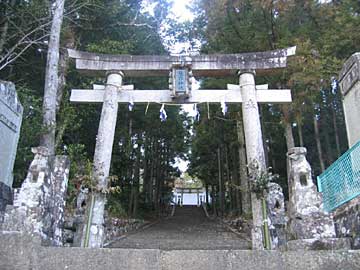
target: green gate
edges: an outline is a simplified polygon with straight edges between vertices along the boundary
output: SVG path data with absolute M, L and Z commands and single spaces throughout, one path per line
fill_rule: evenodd
M 322 192 L 323 198 L 324 210 L 328 212 L 332 211 L 341 205 L 360 195 L 360 141 L 347 151 L 324 172 L 319 176 L 317 178 L 319 191 Z

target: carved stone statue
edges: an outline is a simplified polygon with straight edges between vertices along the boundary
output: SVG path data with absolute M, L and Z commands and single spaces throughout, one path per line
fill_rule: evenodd
M 307 149 L 303 147 L 296 147 L 289 150 L 288 154 L 288 174 L 289 196 L 289 204 L 288 213 L 289 217 L 288 226 L 289 237 L 291 241 L 287 243 L 288 249 L 340 249 L 349 245 L 348 239 L 340 239 L 336 238 L 335 228 L 333 219 L 331 215 L 323 210 L 321 194 L 317 192 L 317 187 L 313 184 L 311 167 L 306 158 Z

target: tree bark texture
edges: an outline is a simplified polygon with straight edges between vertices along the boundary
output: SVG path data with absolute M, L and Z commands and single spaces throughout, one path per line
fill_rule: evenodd
M 4 22 L 2 28 L 1 26 L 0 43 L 0 55 L 2 54 L 7 37 L 8 33 L 9 25 L 9 20 L 8 16 L 12 12 L 8 9 L 14 7 L 15 3 L 15 0 L 11 0 L 7 7 L 5 7 L 4 18 Z
M 64 5 L 65 0 L 56 0 L 54 4 L 54 13 L 52 21 L 50 37 L 48 46 L 47 61 L 45 76 L 45 81 L 43 105 L 43 127 L 44 129 L 42 137 L 41 145 L 47 147 L 49 151 L 50 156 L 54 156 L 55 152 L 55 143 L 56 121 L 56 107 L 58 84 L 59 79 L 58 76 L 59 52 L 61 27 L 63 21 Z
M 313 118 L 313 122 L 314 126 L 315 137 L 317 148 L 320 165 L 321 171 L 322 173 L 325 169 L 325 165 L 323 157 L 323 153 L 322 153 L 320 137 L 318 121 L 316 114 L 315 114 Z
M 223 178 L 223 171 L 222 156 L 222 152 L 220 146 L 218 149 L 218 177 L 219 184 L 218 182 L 219 189 L 218 189 L 220 208 L 220 215 L 222 216 L 224 215 L 225 207 L 224 189 Z
M 336 113 L 334 108 L 332 108 L 332 120 L 334 129 L 336 145 L 337 154 L 337 158 L 339 158 L 341 154 L 340 142 L 339 135 L 338 126 L 337 122 Z
M 246 153 L 245 144 L 245 139 L 244 134 L 243 123 L 242 118 L 239 111 L 239 113 L 237 123 L 237 133 L 239 145 L 239 166 L 240 186 L 242 190 L 241 193 L 241 197 L 242 213 L 248 216 L 251 212 L 251 202 L 250 195 L 248 178 L 247 169 Z
M 294 139 L 291 122 L 290 119 L 290 109 L 288 105 L 282 105 L 281 108 L 283 116 L 282 119 L 283 124 L 284 128 L 284 134 L 286 141 L 287 148 L 288 152 L 291 148 L 295 147 Z

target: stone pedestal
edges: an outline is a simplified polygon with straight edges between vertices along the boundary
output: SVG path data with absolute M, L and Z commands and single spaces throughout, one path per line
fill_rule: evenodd
M 312 178 L 311 166 L 306 159 L 306 148 L 302 147 L 294 147 L 288 153 L 288 167 L 289 177 L 288 181 L 289 189 L 289 207 L 288 211 L 289 219 L 288 225 L 289 239 L 296 240 L 296 242 L 290 241 L 287 243 L 288 249 L 301 249 L 324 248 L 331 247 L 331 249 L 344 248 L 349 241 L 336 239 L 335 227 L 333 217 L 329 214 L 323 211 L 321 195 L 314 184 Z

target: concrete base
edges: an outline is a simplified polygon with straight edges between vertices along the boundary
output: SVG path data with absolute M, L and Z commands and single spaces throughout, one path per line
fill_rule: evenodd
M 161 269 L 166 270 L 174 269 L 181 270 L 194 270 L 241 269 L 246 270 L 255 269 L 259 270 L 268 269 L 286 270 L 290 269 L 295 270 L 336 270 L 341 269 L 352 270 L 359 269 L 360 251 L 290 251 L 286 252 L 272 251 L 221 250 L 175 250 L 165 251 L 158 249 L 98 249 L 41 247 L 39 240 L 34 240 L 26 235 L 15 233 L 0 234 L 0 270 L 64 270 L 92 270 L 99 269 L 116 270 L 120 269 L 125 270 Z
M 292 240 L 287 242 L 286 246 L 288 251 L 314 250 L 349 250 L 351 247 L 351 242 L 350 238 L 326 238 L 324 239 L 308 239 Z

